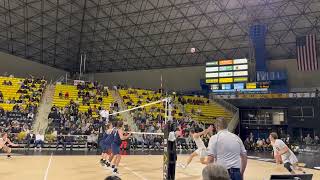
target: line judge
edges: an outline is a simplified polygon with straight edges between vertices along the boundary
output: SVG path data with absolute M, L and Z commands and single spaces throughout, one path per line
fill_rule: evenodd
M 208 149 L 208 163 L 216 163 L 225 167 L 228 171 L 231 180 L 242 180 L 247 164 L 247 153 L 242 141 L 238 136 L 232 133 L 227 130 L 228 121 L 221 117 L 216 119 L 215 127 L 217 131 L 217 134 L 211 137 L 209 142 Z

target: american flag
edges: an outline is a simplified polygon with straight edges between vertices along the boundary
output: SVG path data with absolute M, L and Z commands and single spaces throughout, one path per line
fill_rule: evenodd
M 316 45 L 316 35 L 314 34 L 304 36 L 296 38 L 297 59 L 297 66 L 299 71 L 311 71 L 318 70 L 317 50 Z

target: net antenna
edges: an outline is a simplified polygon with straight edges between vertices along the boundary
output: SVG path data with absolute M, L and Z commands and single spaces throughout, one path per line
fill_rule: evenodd
M 165 124 L 167 124 L 168 120 L 171 121 L 172 121 L 172 100 L 171 102 L 172 98 L 171 97 L 167 97 L 166 99 L 165 97 Z

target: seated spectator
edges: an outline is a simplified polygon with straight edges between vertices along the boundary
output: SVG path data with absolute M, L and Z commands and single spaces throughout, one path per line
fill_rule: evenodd
M 64 146 L 66 151 L 66 149 L 69 144 L 71 152 L 73 148 L 74 138 L 75 137 L 71 136 L 70 131 L 67 136 L 65 138 L 65 145 Z
M 65 95 L 65 99 L 69 99 L 69 92 L 66 92 Z
M 314 138 L 314 144 L 320 144 L 320 141 L 318 136 L 316 135 Z
M 15 104 L 13 107 L 13 111 L 15 112 L 19 112 L 20 110 L 20 108 L 18 104 Z
M 31 120 L 34 119 L 34 113 L 30 111 L 27 116 L 27 118 Z
M 17 103 L 16 102 L 16 101 L 15 97 L 13 97 L 10 103 L 13 104 Z
M 65 148 L 65 138 L 61 132 L 57 137 L 57 141 L 56 150 L 58 150 L 60 146 L 61 145 L 64 150 Z
M 97 149 L 98 145 L 98 137 L 97 133 L 93 131 L 87 138 L 87 146 L 88 150 L 92 150 L 90 149 L 95 148 Z
M 59 93 L 59 98 L 62 99 L 63 98 L 63 94 L 61 90 Z
M 30 145 L 35 143 L 35 139 L 36 139 L 35 135 L 32 130 L 27 134 L 26 139 L 27 146 L 26 144 L 26 146 L 29 151 Z
M 0 96 L 0 103 L 4 103 L 3 97 Z
M 207 165 L 202 171 L 202 174 L 203 180 L 229 180 L 230 178 L 228 172 L 226 168 L 220 165 L 211 163 L 213 164 L 211 164 Z
M 312 138 L 309 133 L 308 135 L 307 133 L 307 135 L 304 139 L 305 144 L 310 145 L 312 142 Z
M 40 151 L 41 151 L 44 144 L 44 133 L 43 135 L 41 131 L 40 133 L 37 133 L 35 137 L 36 137 L 35 140 L 35 145 L 34 149 L 37 150 L 38 146 L 39 145 L 40 145 L 40 149 L 39 147 Z
M 89 107 L 87 113 L 88 111 L 88 115 L 91 116 L 92 116 L 93 111 L 91 107 Z

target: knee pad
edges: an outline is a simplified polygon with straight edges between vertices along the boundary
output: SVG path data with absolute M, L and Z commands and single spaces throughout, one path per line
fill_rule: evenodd
M 290 172 L 294 171 L 292 170 L 292 166 L 291 163 L 287 162 L 285 164 L 284 162 L 284 167 Z

